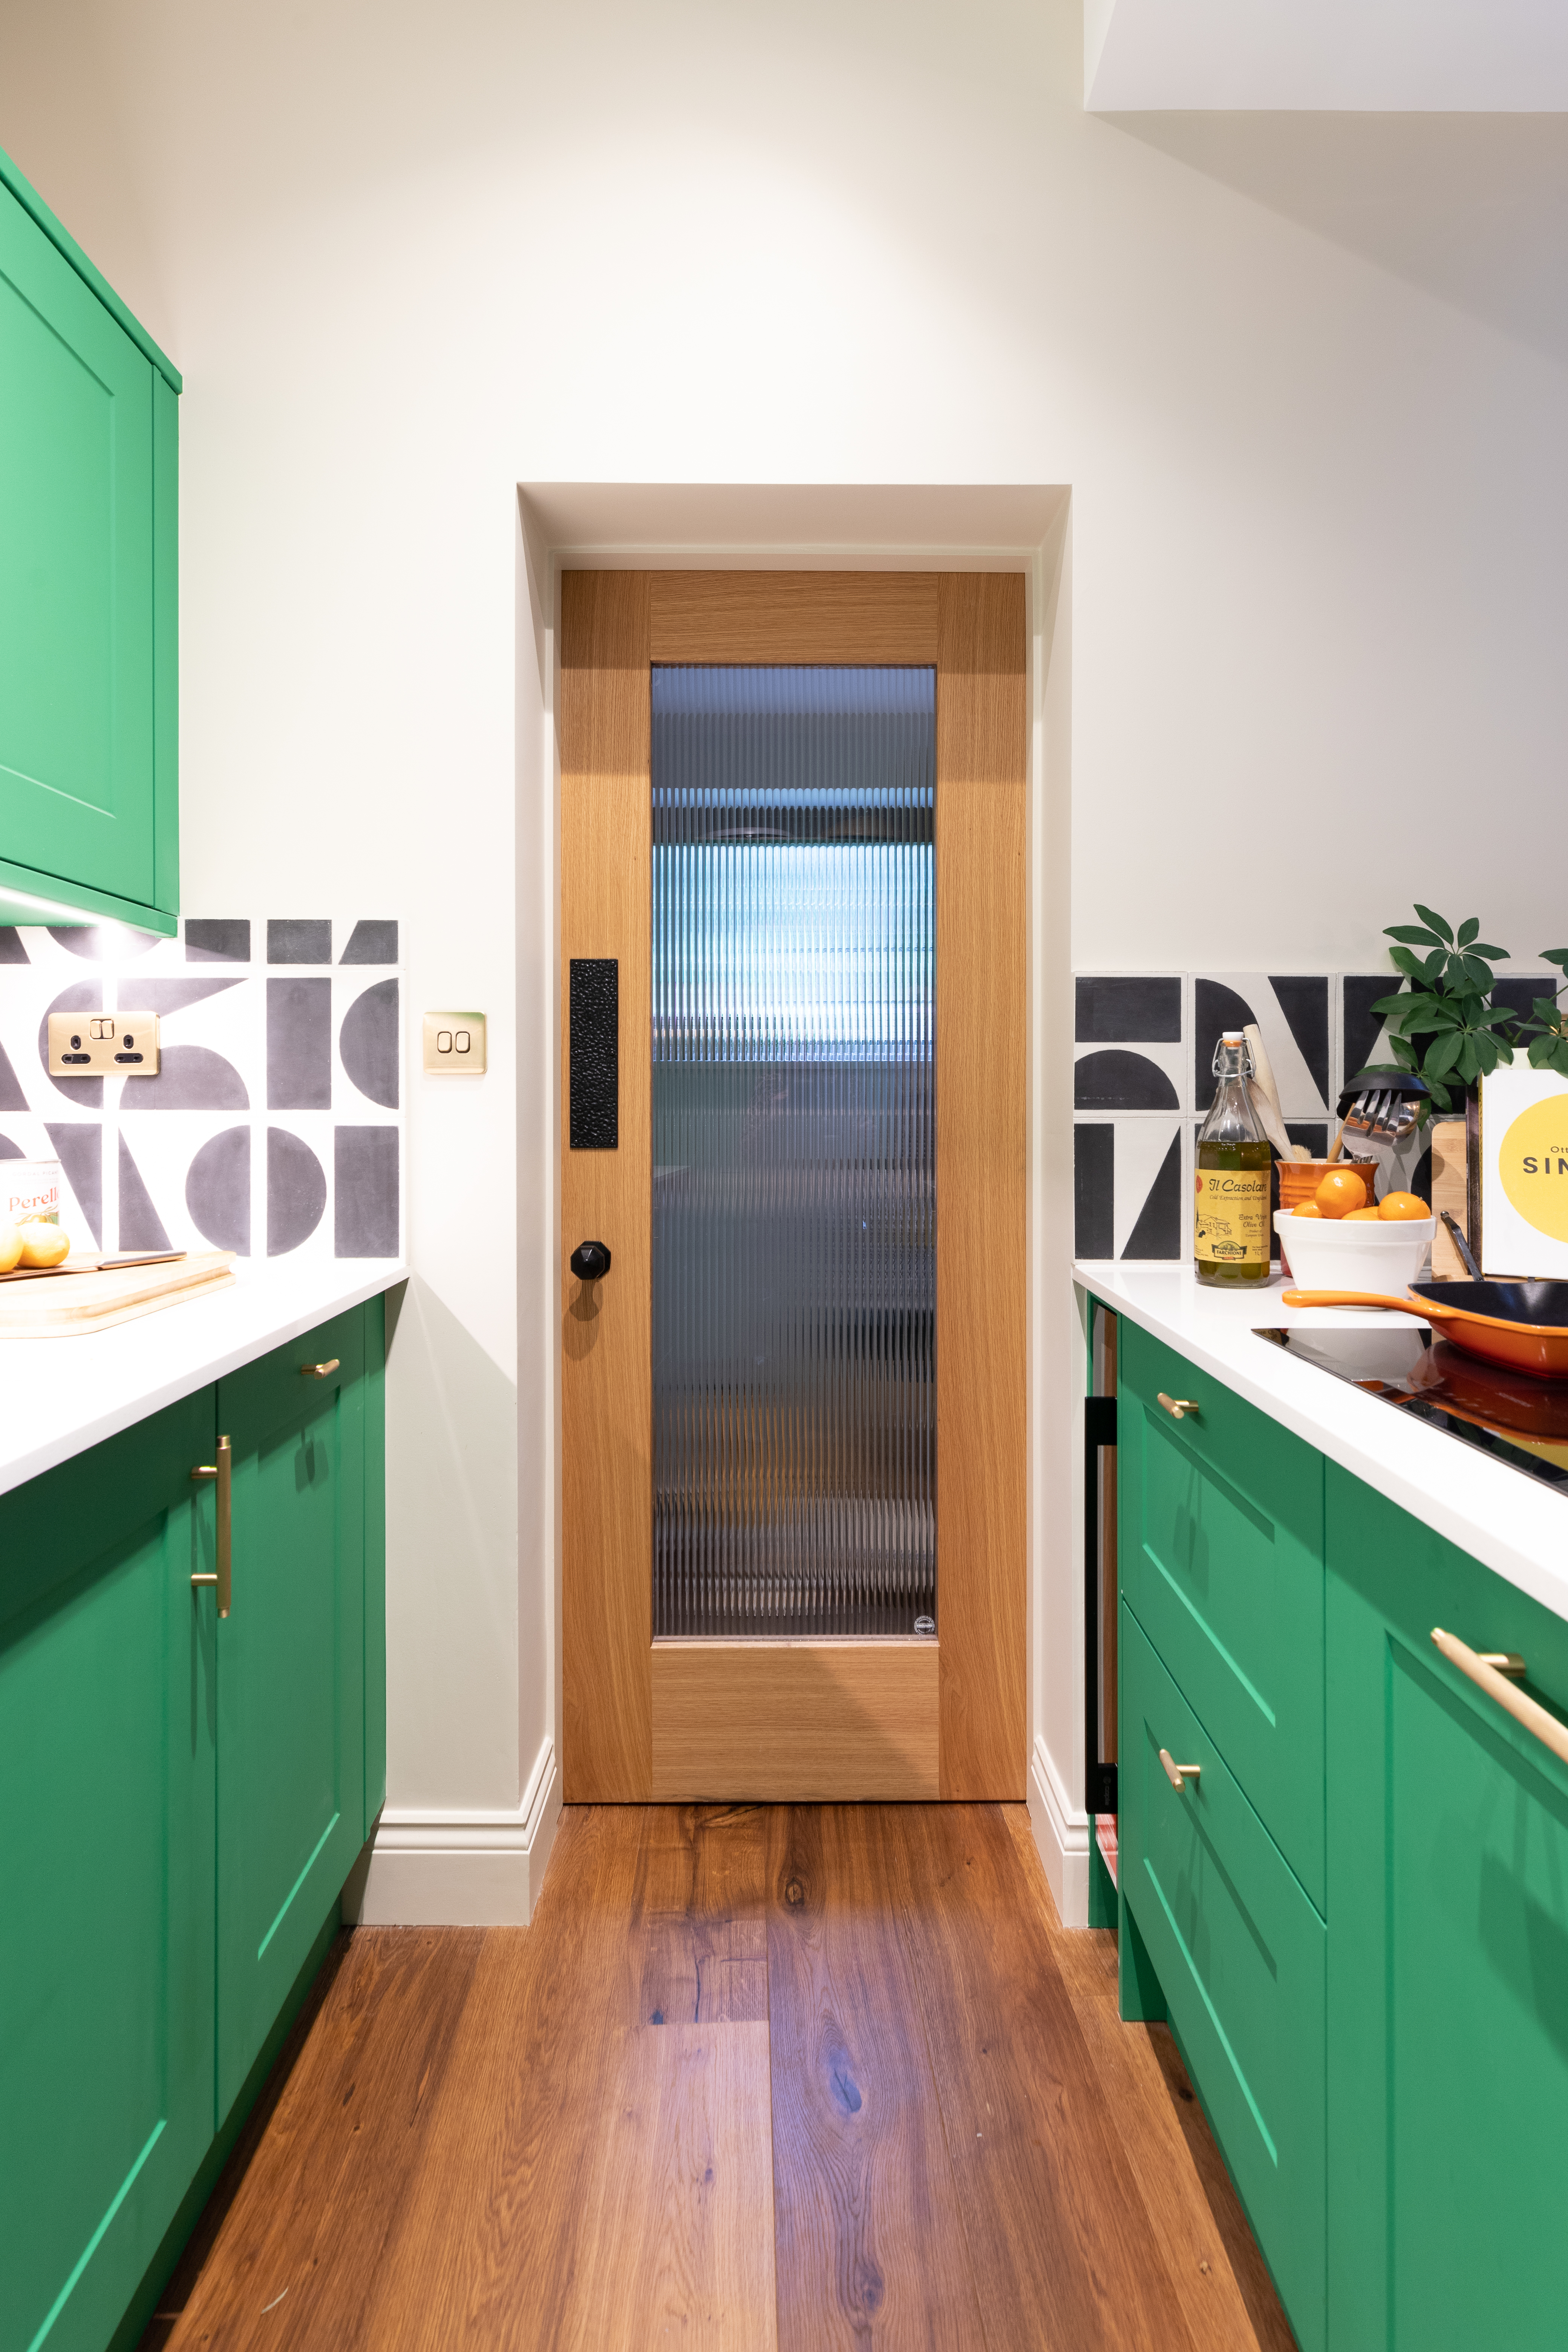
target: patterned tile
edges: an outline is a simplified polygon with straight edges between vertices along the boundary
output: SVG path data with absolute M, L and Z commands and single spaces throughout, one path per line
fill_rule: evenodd
M 246 1255 L 362 1256 L 400 1254 L 402 1225 L 402 988 L 395 920 L 187 919 L 173 941 L 112 927 L 0 929 L 0 1157 L 58 1157 L 67 1181 L 63 1217 L 84 1246 L 232 1248 Z M 51 1009 L 152 1009 L 161 1017 L 160 1076 L 150 1079 L 53 1079 L 47 1071 L 47 1017 Z

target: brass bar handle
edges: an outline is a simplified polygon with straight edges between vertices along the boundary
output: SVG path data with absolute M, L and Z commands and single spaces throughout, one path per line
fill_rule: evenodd
M 194 1572 L 191 1580 L 194 1587 L 215 1586 L 219 1617 L 226 1620 L 230 1614 L 232 1596 L 232 1453 L 230 1438 L 224 1434 L 218 1438 L 216 1464 L 194 1466 L 190 1475 L 193 1481 L 214 1480 L 216 1486 L 216 1573 Z
M 1515 1688 L 1506 1676 L 1515 1670 L 1511 1662 L 1516 1654 L 1477 1654 L 1457 1637 L 1439 1628 L 1433 1628 L 1430 1638 L 1444 1656 L 1564 1763 L 1568 1765 L 1568 1727 L 1528 1696 Z M 1500 1655 L 1510 1657 L 1510 1664 L 1500 1670 L 1491 1660 Z
M 1162 1748 L 1159 1751 L 1160 1761 L 1172 1786 L 1180 1793 L 1189 1780 L 1195 1783 L 1199 1780 L 1202 1767 L 1194 1764 L 1179 1764 L 1174 1761 L 1167 1749 Z
M 1189 1413 L 1197 1417 L 1200 1409 L 1198 1402 L 1189 1398 L 1174 1398 L 1161 1391 L 1157 1395 L 1158 1403 L 1178 1421 Z
M 321 1362 L 301 1364 L 299 1369 L 301 1376 L 321 1379 L 327 1378 L 339 1370 L 341 1360 L 333 1358 Z

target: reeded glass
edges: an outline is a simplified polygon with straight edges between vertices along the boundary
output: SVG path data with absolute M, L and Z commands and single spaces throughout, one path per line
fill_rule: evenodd
M 935 1611 L 933 918 L 936 679 L 929 668 L 657 667 L 652 677 L 654 1632 L 658 1635 L 907 1634 Z

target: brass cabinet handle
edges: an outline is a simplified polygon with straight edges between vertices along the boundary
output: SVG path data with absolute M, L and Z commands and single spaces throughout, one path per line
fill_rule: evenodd
M 1163 1748 L 1159 1751 L 1160 1761 L 1173 1788 L 1179 1792 L 1183 1790 L 1187 1781 L 1198 1782 L 1202 1767 L 1194 1764 L 1177 1764 L 1172 1758 L 1168 1750 Z
M 231 1440 L 225 1434 L 217 1439 L 217 1459 L 216 1465 L 194 1466 L 190 1475 L 193 1481 L 215 1480 L 216 1485 L 216 1573 L 194 1572 L 191 1580 L 193 1586 L 215 1586 L 219 1617 L 226 1620 L 230 1614 L 232 1591 Z
M 1516 1654 L 1477 1654 L 1458 1638 L 1439 1628 L 1433 1628 L 1430 1637 L 1442 1654 L 1559 1758 L 1568 1764 L 1568 1727 L 1525 1694 L 1515 1689 L 1506 1675 L 1524 1669 Z M 1494 1661 L 1500 1657 L 1510 1660 L 1501 1669 Z
M 1199 1405 L 1197 1401 L 1187 1398 L 1174 1398 L 1161 1391 L 1157 1395 L 1159 1404 L 1180 1422 L 1188 1413 L 1196 1416 L 1199 1412 Z
M 340 1359 L 334 1358 L 315 1364 L 306 1363 L 299 1367 L 301 1377 L 326 1378 L 340 1369 Z

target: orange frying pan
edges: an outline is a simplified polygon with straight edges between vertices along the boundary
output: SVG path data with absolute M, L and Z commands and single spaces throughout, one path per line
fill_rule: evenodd
M 1568 1281 L 1454 1281 L 1413 1284 L 1405 1297 L 1353 1291 L 1289 1289 L 1283 1294 L 1283 1304 L 1295 1307 L 1353 1306 L 1378 1307 L 1423 1318 L 1451 1344 L 1486 1361 L 1542 1379 L 1568 1381 Z

